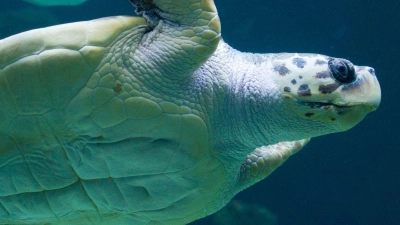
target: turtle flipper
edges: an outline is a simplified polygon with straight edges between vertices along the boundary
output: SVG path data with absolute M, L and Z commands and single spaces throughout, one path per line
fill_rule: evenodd
M 175 79 L 180 77 L 183 78 L 190 75 L 202 65 L 213 53 L 217 47 L 220 39 L 220 22 L 213 0 L 130 0 L 132 4 L 136 7 L 136 13 L 146 18 L 149 26 L 151 30 L 144 37 L 137 51 L 140 60 L 146 59 L 146 63 L 150 62 L 152 67 L 165 76 L 171 76 Z
M 281 165 L 292 155 L 296 153 L 304 147 L 311 139 L 304 139 L 296 141 L 288 142 L 282 142 L 272 145 L 267 146 L 263 146 L 254 150 L 251 154 L 247 155 L 245 162 L 241 165 L 238 183 L 238 192 L 248 187 L 265 178 Z

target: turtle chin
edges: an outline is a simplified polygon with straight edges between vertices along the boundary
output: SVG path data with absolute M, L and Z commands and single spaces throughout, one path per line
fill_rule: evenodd
M 335 107 L 338 108 L 337 120 L 337 123 L 341 130 L 342 131 L 348 130 L 356 125 L 369 113 L 377 109 L 369 105 L 360 104 L 360 105 L 347 106 L 343 107 Z
M 356 125 L 369 113 L 377 109 L 377 105 L 365 104 L 357 104 L 339 105 L 330 103 L 314 102 L 299 102 L 301 110 L 299 116 L 306 120 L 309 120 L 323 123 L 327 126 L 333 128 L 334 132 L 338 132 L 345 131 L 352 128 Z

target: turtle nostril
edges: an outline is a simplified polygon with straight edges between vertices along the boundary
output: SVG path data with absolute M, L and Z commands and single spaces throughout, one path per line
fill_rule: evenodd
M 375 70 L 372 68 L 371 68 L 368 70 L 371 75 L 376 76 L 375 74 Z
M 334 58 L 334 59 L 329 60 L 328 64 L 329 68 L 330 71 L 333 76 L 334 79 L 341 83 L 349 83 L 353 82 L 356 78 L 356 74 L 355 71 L 354 66 L 350 61 L 343 59 L 338 59 Z

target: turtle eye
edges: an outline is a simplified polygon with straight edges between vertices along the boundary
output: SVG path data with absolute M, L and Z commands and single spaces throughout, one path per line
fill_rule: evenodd
M 353 82 L 356 78 L 356 74 L 355 71 L 354 66 L 350 61 L 343 59 L 337 59 L 335 58 L 328 61 L 328 63 L 329 69 L 333 76 L 338 82 L 343 83 L 349 83 Z

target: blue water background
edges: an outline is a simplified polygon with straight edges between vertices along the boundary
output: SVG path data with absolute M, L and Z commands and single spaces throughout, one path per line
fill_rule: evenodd
M 319 53 L 348 59 L 357 65 L 369 65 L 375 68 L 382 90 L 382 102 L 379 110 L 367 116 L 365 120 L 350 131 L 314 138 L 308 146 L 292 158 L 265 180 L 237 195 L 236 199 L 249 204 L 257 204 L 267 208 L 278 216 L 279 225 L 353 225 L 400 224 L 400 62 L 400 1 L 387 1 L 343 0 L 329 1 L 307 0 L 298 1 L 262 0 L 241 1 L 237 0 L 215 0 L 217 5 L 222 22 L 224 40 L 234 47 L 242 51 L 263 53 L 278 52 L 302 52 Z M 0 38 L 38 27 L 115 15 L 132 15 L 134 10 L 127 0 L 90 0 L 81 6 L 73 7 L 36 7 L 20 0 L 0 0 Z M 212 218 L 206 218 L 192 224 L 212 224 Z

